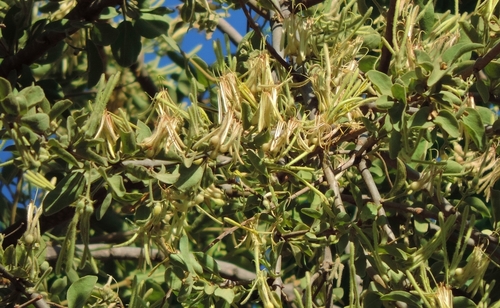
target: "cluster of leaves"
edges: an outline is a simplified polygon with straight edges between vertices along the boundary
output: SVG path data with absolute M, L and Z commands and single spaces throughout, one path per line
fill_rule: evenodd
M 496 250 L 500 203 L 497 116 L 490 106 L 499 94 L 497 0 L 480 1 L 472 12 L 460 14 L 457 1 L 453 12 L 436 13 L 432 2 L 389 1 L 387 10 L 368 7 L 364 1 L 327 1 L 318 4 L 263 1 L 255 5 L 258 12 L 271 11 L 272 44 L 266 42 L 260 28 L 255 25 L 244 3 L 220 3 L 220 8 L 203 1 L 185 1 L 178 17 L 167 16 L 172 11 L 160 4 L 151 9 L 149 2 L 102 1 L 10 5 L 3 18 L 0 76 L 1 137 L 14 143 L 6 148 L 14 157 L 2 164 L 2 188 L 8 189 L 12 178 L 17 178 L 16 193 L 0 202 L 3 224 L 14 223 L 17 211 L 27 219 L 3 232 L 0 272 L 12 282 L 2 293 L 2 304 L 22 303 L 99 307 L 163 307 L 171 305 L 228 307 L 256 303 L 264 307 L 348 305 L 352 306 L 471 307 L 500 304 L 495 277 L 500 256 Z M 228 44 L 214 43 L 217 62 L 210 67 L 198 57 L 181 50 L 176 43 L 190 25 L 209 31 L 231 6 L 243 11 L 254 28 L 242 40 L 233 56 Z M 160 91 L 152 90 L 137 61 L 142 51 L 151 49 L 160 57 L 168 55 L 175 63 L 160 69 L 154 60 L 148 73 L 172 76 L 161 81 Z M 24 211 L 17 204 L 32 197 Z M 119 6 L 124 19 L 119 19 L 115 6 Z M 150 106 L 145 91 L 153 95 Z M 189 97 L 189 106 L 180 102 Z

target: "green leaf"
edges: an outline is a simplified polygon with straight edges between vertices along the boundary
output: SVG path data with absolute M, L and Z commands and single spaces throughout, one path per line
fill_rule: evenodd
M 475 85 L 477 90 L 479 93 L 481 98 L 484 103 L 488 103 L 490 98 L 490 84 L 489 80 L 484 80 L 480 78 L 479 77 L 476 81 Z
M 454 296 L 453 299 L 453 307 L 460 308 L 477 308 L 478 306 L 470 299 L 466 297 L 462 296 Z M 495 307 L 498 307 L 496 304 Z M 491 306 L 489 307 L 493 307 L 495 306 Z
M 102 120 L 102 117 L 105 111 L 107 103 L 108 102 L 115 87 L 118 82 L 120 77 L 120 73 L 117 73 L 111 76 L 110 75 L 108 82 L 106 83 L 104 74 L 102 74 L 99 83 L 97 96 L 93 105 L 93 110 L 91 111 L 91 115 L 84 128 L 85 134 L 88 138 L 93 138 L 97 132 Z
M 301 211 L 304 214 L 315 219 L 320 219 L 322 217 L 322 213 L 320 211 L 310 208 L 302 208 Z
M 104 199 L 100 207 L 98 212 L 96 212 L 96 216 L 97 220 L 101 220 L 104 216 L 106 212 L 111 204 L 112 198 L 112 194 L 110 193 L 108 193 Z
M 393 130 L 390 136 L 389 145 L 389 154 L 391 159 L 396 159 L 402 147 L 401 138 L 401 133 L 395 130 Z
M 69 164 L 75 166 L 80 166 L 80 164 L 72 154 L 70 153 L 65 149 L 63 147 L 58 141 L 54 139 L 50 139 L 48 142 L 50 152 L 55 155 L 59 158 L 65 161 Z
M 446 110 L 441 110 L 438 114 L 436 118 L 434 119 L 434 123 L 440 126 L 450 137 L 454 138 L 458 138 L 460 135 L 460 130 L 458 122 L 454 115 L 450 112 Z
M 91 88 L 96 85 L 99 81 L 101 76 L 104 72 L 104 65 L 99 52 L 96 46 L 92 40 L 87 39 L 86 44 L 87 58 L 88 64 L 88 71 L 87 88 Z
M 461 164 L 455 161 L 451 160 L 447 160 L 446 162 L 446 166 L 444 170 L 445 173 L 452 174 L 458 174 L 462 172 L 464 168 L 465 167 Z
M 121 147 L 123 153 L 126 154 L 133 154 L 137 150 L 136 137 L 134 132 L 125 132 L 120 130 L 119 135 L 120 135 Z
M 194 252 L 193 254 L 204 269 L 211 274 L 218 275 L 219 275 L 219 270 L 218 265 L 215 259 L 209 255 L 205 253 L 199 252 Z
M 393 196 L 399 193 L 401 189 L 405 186 L 407 177 L 406 166 L 404 162 L 401 159 L 397 158 L 397 164 L 396 177 L 394 181 L 393 186 L 390 191 L 388 195 Z
M 422 303 L 421 299 L 417 296 L 405 291 L 393 291 L 388 294 L 382 295 L 379 300 L 392 302 L 397 301 L 401 301 L 409 305 L 407 306 L 409 307 L 414 307 L 416 308 L 421 307 Z
M 443 77 L 453 70 L 453 66 L 449 65 L 446 69 L 441 69 L 441 63 L 437 62 L 435 63 L 434 64 L 433 69 L 428 79 L 427 80 L 427 87 L 431 87 L 441 80 Z
M 500 190 L 494 189 L 490 189 L 490 195 L 492 214 L 492 222 L 493 226 L 497 228 L 499 224 L 500 220 Z
M 432 31 L 434 24 L 435 13 L 434 12 L 434 4 L 428 0 L 426 4 L 425 2 L 427 1 L 421 0 L 417 0 L 416 3 L 418 4 L 419 8 L 420 11 L 423 12 L 422 17 L 419 21 L 419 25 L 422 32 L 423 37 L 426 38 L 432 33 Z
M 255 151 L 251 150 L 246 150 L 247 156 L 253 166 L 254 167 L 255 167 L 258 172 L 264 175 L 268 175 L 267 169 L 265 164 L 264 163 L 264 162 Z
M 38 113 L 31 115 L 25 114 L 21 119 L 21 123 L 26 126 L 33 130 L 35 132 L 43 133 L 48 131 L 50 127 L 50 119 L 48 115 L 44 113 Z
M 369 55 L 366 55 L 360 59 L 358 64 L 361 71 L 366 73 L 367 72 L 375 69 L 375 65 L 378 60 L 378 57 L 373 56 Z
M 403 85 L 396 83 L 397 84 L 393 84 L 391 88 L 392 97 L 393 97 L 403 103 L 406 104 L 407 101 L 406 96 L 406 89 Z
M 471 108 L 466 108 L 466 112 L 462 118 L 462 122 L 468 134 L 479 149 L 482 150 L 485 144 L 484 140 L 485 138 L 485 130 L 481 118 L 479 114 L 475 109 Z
M 214 294 L 215 296 L 223 298 L 228 304 L 232 304 L 233 301 L 235 296 L 234 290 L 231 288 L 223 288 L 219 287 L 215 290 Z
M 496 118 L 495 112 L 491 109 L 486 107 L 480 106 L 476 106 L 475 109 L 477 111 L 481 118 L 483 124 L 488 125 L 493 125 L 494 122 Z
M 50 293 L 53 294 L 58 294 L 63 292 L 67 286 L 68 282 L 68 278 L 67 276 L 63 276 L 65 277 L 58 278 L 53 282 L 50 288 Z
M 73 103 L 69 100 L 68 99 L 64 99 L 56 102 L 52 107 L 49 113 L 49 116 L 50 120 L 54 120 L 66 110 L 70 107 L 71 107 Z
M 363 221 L 372 220 L 376 219 L 378 209 L 376 204 L 372 202 L 367 202 L 366 204 L 362 206 L 360 213 L 360 219 Z
M 500 79 L 500 62 L 496 61 L 491 61 L 483 68 L 483 72 L 491 79 Z
M 204 164 L 200 165 L 193 165 L 189 168 L 184 167 L 186 166 L 181 165 L 179 169 L 180 176 L 178 180 L 174 184 L 180 191 L 185 191 L 199 184 L 202 178 L 204 173 L 205 165 Z
M 391 96 L 393 95 L 391 90 L 392 86 L 393 85 L 391 80 L 390 77 L 383 73 L 375 70 L 370 71 L 366 73 L 367 76 L 380 94 L 384 95 Z
M 143 122 L 140 120 L 138 120 L 137 123 L 137 131 L 136 129 L 137 137 L 137 142 L 139 143 L 143 142 L 144 139 L 151 136 L 152 133 L 151 130 L 148 125 L 147 125 Z
M 2 77 L 0 77 L 0 100 L 4 99 L 6 96 L 12 92 L 12 87 L 9 81 L 6 79 Z
M 79 198 L 82 192 L 85 185 L 85 181 L 83 173 L 79 172 L 73 172 L 69 174 L 56 185 L 55 189 L 48 193 L 43 201 L 42 205 L 45 215 L 51 215 L 67 207 Z
M 94 26 L 91 31 L 91 38 L 94 44 L 102 46 L 107 46 L 111 44 L 116 40 L 119 33 L 117 29 L 116 29 L 106 22 L 98 22 L 93 24 Z
M 119 34 L 117 38 L 111 45 L 112 52 L 115 59 L 120 66 L 124 67 L 128 67 L 136 62 L 142 48 L 141 37 L 134 28 L 134 27 L 130 21 L 122 21 L 118 27 Z
M 466 53 L 471 52 L 477 49 L 485 47 L 483 46 L 485 45 L 474 43 L 469 42 L 467 43 L 459 43 L 447 49 L 442 55 L 442 60 L 447 63 L 448 66 L 450 66 Z
M 123 180 L 123 176 L 119 175 L 116 174 L 108 178 L 107 175 L 105 178 L 111 189 L 114 194 L 118 197 L 122 197 L 125 195 L 126 191 Z M 101 175 L 105 172 L 103 168 L 99 168 L 98 170 L 99 170 Z
M 165 282 L 168 288 L 178 291 L 182 286 L 182 281 L 184 278 L 184 273 L 182 269 L 178 267 L 170 267 L 166 269 L 165 274 Z
M 69 287 L 67 295 L 68 305 L 69 308 L 83 308 L 90 296 L 98 280 L 97 276 L 84 276 L 76 281 Z
M 394 105 L 394 100 L 390 98 L 390 97 L 386 95 L 382 95 L 376 100 L 375 104 L 377 108 L 383 110 L 387 110 L 393 107 Z
M 177 182 L 179 180 L 180 176 L 179 172 L 171 173 L 167 173 L 166 171 L 164 172 L 154 173 L 154 177 L 160 181 L 166 184 L 173 184 Z
M 418 111 L 410 117 L 409 121 L 408 122 L 408 127 L 417 129 L 426 128 L 427 124 L 428 124 L 432 125 L 433 124 L 427 121 L 429 115 L 431 111 L 430 107 L 424 106 L 425 107 L 420 107 Z
M 472 207 L 476 212 L 480 213 L 483 218 L 488 218 L 492 217 L 485 203 L 480 198 L 473 196 L 465 199 L 464 202 Z
M 32 86 L 25 88 L 19 92 L 19 95 L 22 95 L 26 98 L 28 102 L 28 108 L 30 108 L 40 103 L 45 98 L 45 94 L 43 90 L 40 86 Z
M 142 36 L 149 39 L 152 39 L 164 34 L 166 35 L 169 28 L 170 18 L 163 16 L 154 14 L 142 13 L 139 19 L 137 19 L 134 26 L 137 32 Z

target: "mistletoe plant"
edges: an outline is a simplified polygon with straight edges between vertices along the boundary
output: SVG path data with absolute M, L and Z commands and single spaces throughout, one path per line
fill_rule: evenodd
M 500 29 L 498 0 L 479 0 L 471 7 L 461 7 L 458 0 L 448 6 L 430 1 L 391 0 L 387 1 L 220 1 L 186 0 L 174 8 L 160 1 L 81 0 L 77 1 L 5 1 L 1 7 L 0 70 L 0 133 L 5 153 L 0 166 L 1 199 L 0 272 L 4 287 L 0 289 L 0 305 L 10 307 L 168 307 L 172 306 L 209 307 L 500 307 L 499 286 L 495 284 L 500 258 L 498 238 L 500 216 L 499 121 L 496 113 L 500 86 Z M 209 40 L 216 29 L 225 32 L 225 41 L 212 41 L 217 61 L 209 65 L 202 60 L 198 48 L 186 53 L 179 45 L 188 30 L 205 31 Z M 248 33 L 242 37 L 224 18 L 236 13 L 248 19 Z M 162 66 L 165 56 L 172 62 Z

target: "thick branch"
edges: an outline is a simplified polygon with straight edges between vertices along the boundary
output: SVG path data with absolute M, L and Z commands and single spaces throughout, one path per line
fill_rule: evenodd
M 218 20 L 217 29 L 226 34 L 227 34 L 230 40 L 234 45 L 238 46 L 241 41 L 242 41 L 243 37 L 233 26 L 224 19 L 223 18 L 219 18 Z

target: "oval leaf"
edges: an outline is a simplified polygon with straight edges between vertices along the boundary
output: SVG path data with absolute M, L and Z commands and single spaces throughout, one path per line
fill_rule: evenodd
M 163 34 L 166 34 L 169 28 L 169 20 L 167 17 L 154 14 L 143 13 L 138 20 L 136 20 L 134 27 L 137 32 L 142 36 L 146 38 L 151 39 L 155 38 Z
M 434 123 L 440 126 L 449 136 L 453 138 L 457 138 L 460 136 L 460 132 L 458 122 L 454 115 L 448 111 L 444 110 L 441 110 L 438 115 L 434 120 Z
M 367 76 L 380 94 L 390 96 L 392 97 L 392 82 L 390 78 L 390 77 L 385 74 L 375 70 L 372 70 L 367 73 Z
M 83 308 L 85 304 L 90 296 L 95 285 L 98 279 L 97 276 L 84 276 L 76 281 L 69 287 L 67 295 L 68 305 L 69 308 Z
M 115 59 L 120 66 L 124 67 L 128 67 L 136 62 L 142 47 L 141 37 L 134 28 L 130 21 L 122 21 L 118 27 L 119 33 L 117 38 L 111 45 L 112 52 Z
M 42 205 L 45 215 L 51 215 L 67 207 L 77 199 L 81 194 L 83 190 L 84 186 L 84 175 L 79 172 L 73 172 L 67 176 L 56 185 L 55 189 L 48 193 L 43 201 L 43 205 Z

